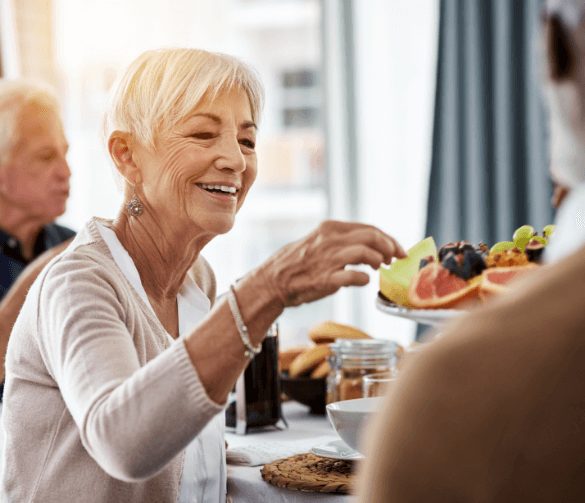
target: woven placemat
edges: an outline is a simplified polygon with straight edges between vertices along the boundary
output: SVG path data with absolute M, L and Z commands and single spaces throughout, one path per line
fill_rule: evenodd
M 305 453 L 278 460 L 272 463 L 263 466 L 261 473 L 264 480 L 278 487 L 294 490 L 312 492 L 349 494 L 352 488 L 353 478 L 352 472 L 353 468 L 353 462 L 348 460 L 337 460 L 325 458 L 309 453 Z

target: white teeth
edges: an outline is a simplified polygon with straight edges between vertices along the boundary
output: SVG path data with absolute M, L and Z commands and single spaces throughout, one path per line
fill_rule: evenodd
M 216 190 L 224 192 L 231 194 L 235 194 L 238 190 L 234 187 L 227 186 L 221 185 L 199 184 L 203 189 L 210 190 Z

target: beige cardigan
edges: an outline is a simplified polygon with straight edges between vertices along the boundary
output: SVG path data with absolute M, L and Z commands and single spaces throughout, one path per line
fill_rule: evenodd
M 172 341 L 156 317 L 130 285 L 117 266 L 97 228 L 95 220 L 91 220 L 64 253 L 52 261 L 33 284 L 12 332 L 6 360 L 6 382 L 2 422 L 6 435 L 3 453 L 2 501 L 17 502 L 176 502 L 178 495 L 185 447 L 223 407 L 209 399 L 190 360 L 182 340 Z M 213 272 L 201 257 L 192 269 L 196 281 L 213 302 L 215 294 Z

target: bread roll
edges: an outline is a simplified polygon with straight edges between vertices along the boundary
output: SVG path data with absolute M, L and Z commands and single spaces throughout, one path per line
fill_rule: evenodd
M 313 342 L 317 344 L 326 343 L 331 343 L 338 339 L 362 339 L 371 338 L 368 334 L 356 328 L 351 326 L 330 321 L 326 321 L 315 326 L 309 331 L 309 336 Z
M 279 352 L 279 367 L 281 372 L 288 371 L 293 360 L 299 355 L 308 349 L 308 346 L 297 346 L 283 350 Z
M 310 377 L 315 379 L 319 379 L 327 377 L 330 371 L 330 367 L 329 363 L 326 359 L 314 369 L 311 373 Z
M 310 348 L 296 357 L 292 362 L 289 369 L 289 376 L 296 377 L 306 374 L 308 374 L 327 358 L 330 351 L 328 345 L 322 344 L 321 345 L 317 345 Z

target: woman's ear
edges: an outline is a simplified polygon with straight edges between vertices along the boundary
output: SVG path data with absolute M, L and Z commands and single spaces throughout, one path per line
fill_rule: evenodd
M 142 175 L 140 170 L 135 161 L 135 143 L 132 137 L 129 133 L 115 130 L 111 134 L 108 141 L 108 149 L 111 157 L 118 171 L 121 175 L 130 185 L 134 186 L 140 183 L 142 179 Z

